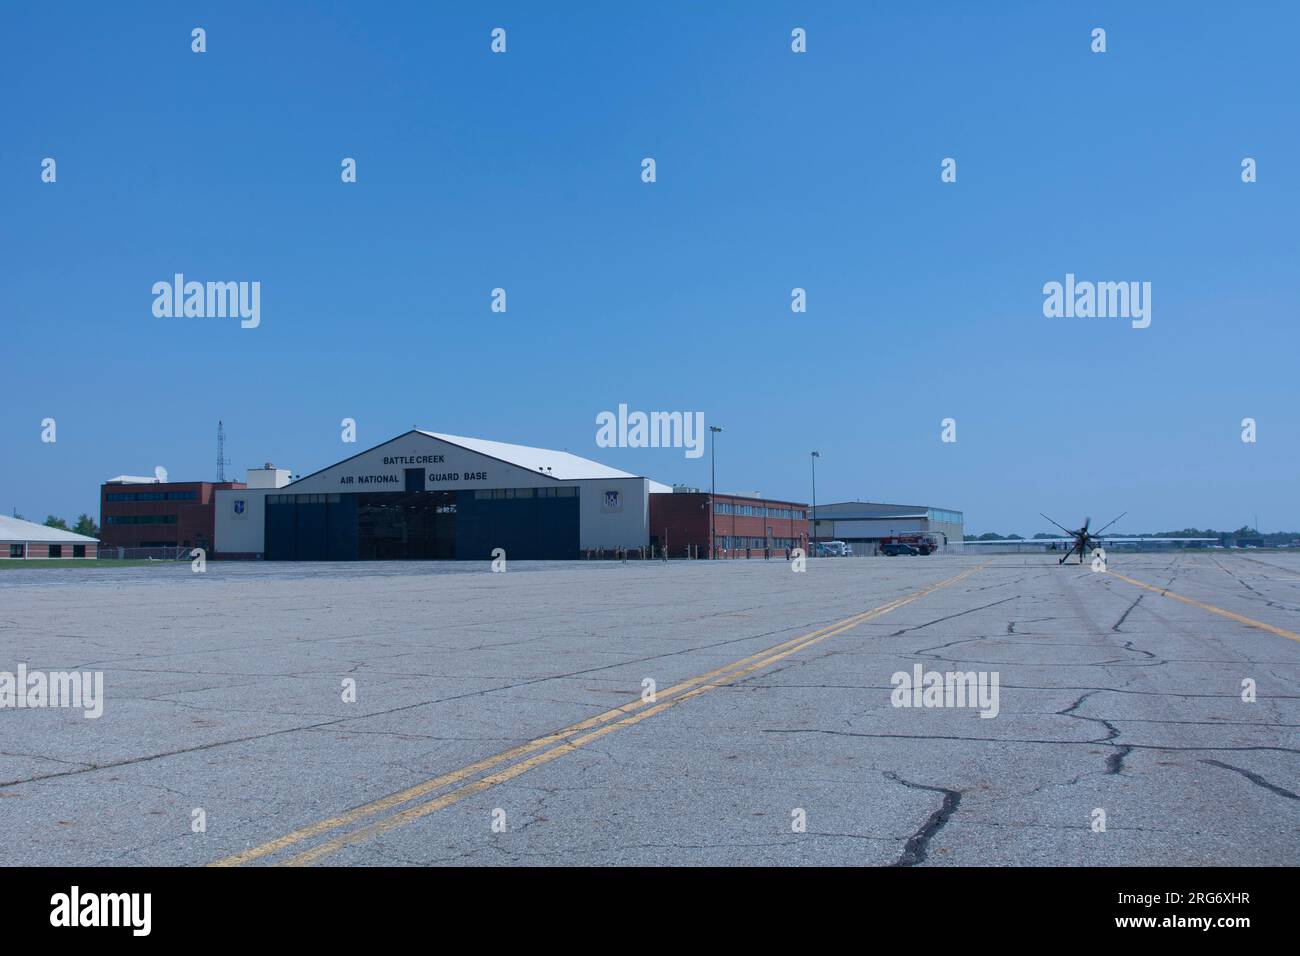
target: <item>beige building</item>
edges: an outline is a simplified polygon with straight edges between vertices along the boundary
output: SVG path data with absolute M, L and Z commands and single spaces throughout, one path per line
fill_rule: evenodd
M 98 539 L 12 517 L 0 515 L 0 559 L 93 559 L 97 557 Z

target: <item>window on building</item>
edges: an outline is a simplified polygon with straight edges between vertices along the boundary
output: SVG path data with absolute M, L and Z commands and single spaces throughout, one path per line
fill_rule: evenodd
M 50 544 L 48 550 L 48 557 L 53 558 L 62 558 L 62 545 Z
M 107 493 L 105 497 L 108 502 L 168 501 L 189 501 L 196 500 L 199 495 L 196 491 L 153 491 L 149 492 L 121 492 Z
M 85 551 L 85 545 L 73 545 L 73 558 L 83 558 L 86 556 Z
M 24 558 L 24 544 L 9 544 L 9 558 Z

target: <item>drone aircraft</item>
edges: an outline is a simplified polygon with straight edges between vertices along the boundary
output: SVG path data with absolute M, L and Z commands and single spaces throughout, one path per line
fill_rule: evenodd
M 1044 514 L 1040 515 L 1059 528 L 1073 539 L 1070 547 L 1058 562 L 1058 566 L 1063 563 L 1073 554 L 1077 551 L 1079 555 L 1079 564 L 1083 563 L 1085 553 L 1090 551 L 1095 547 L 1101 547 L 1103 543 L 1102 534 L 1106 529 L 1125 516 L 1127 511 L 1108 523 L 1096 532 L 1089 532 L 1091 517 L 1086 517 L 1083 527 L 1071 531 Z
M 1143 545 L 1173 544 L 1199 546 L 1217 544 L 1219 539 L 1207 537 L 1131 537 L 1103 536 L 1104 532 L 1127 514 L 1125 512 L 1096 531 L 1090 530 L 1091 518 L 1086 518 L 1081 528 L 1070 530 L 1044 514 L 1039 514 L 1069 536 L 1054 538 L 1040 535 L 1030 539 L 1017 538 L 982 541 L 965 541 L 963 547 L 1005 546 L 1009 544 L 1020 546 L 1040 546 L 1051 551 L 1063 549 L 1067 552 L 1058 561 L 1058 566 L 1062 565 L 1077 551 L 1080 565 L 1089 556 L 1100 559 L 1101 567 L 1105 566 L 1104 546 L 1108 544 Z M 1100 557 L 1094 553 L 1099 548 L 1103 549 Z

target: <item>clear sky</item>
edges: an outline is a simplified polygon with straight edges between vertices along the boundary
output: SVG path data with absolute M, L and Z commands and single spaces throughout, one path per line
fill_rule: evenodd
M 225 420 L 231 474 L 269 460 L 303 475 L 414 427 L 569 450 L 660 481 L 709 486 L 709 461 L 672 449 L 598 449 L 595 415 L 614 409 L 699 411 L 725 429 L 717 445 L 718 488 L 808 501 L 810 450 L 818 449 L 818 501 L 862 498 L 964 509 L 968 532 L 1050 530 L 1039 510 L 1067 523 L 1129 511 L 1123 531 L 1259 524 L 1266 530 L 1300 529 L 1300 405 L 1298 401 L 1300 7 L 1293 3 L 692 3 L 7 4 L 0 16 L 0 370 L 0 507 L 34 518 L 97 511 L 99 482 L 164 466 L 175 481 L 214 478 L 216 420 Z M 155 318 L 151 287 L 178 272 L 193 280 L 261 282 L 261 326 L 214 318 Z M 1151 282 L 1151 327 L 1136 330 L 1123 318 L 1045 318 L 1043 286 L 1070 273 L 1082 280 Z M 358 421 L 358 445 L 340 443 L 342 418 Z M 791 312 L 791 288 L 807 289 L 807 313 Z M 357 183 L 340 182 L 342 158 L 357 160 Z M 1257 419 L 1258 442 L 1241 442 L 1242 418 Z M 490 52 L 493 27 L 507 30 L 507 53 Z M 192 28 L 207 29 L 207 53 L 191 52 Z M 807 53 L 791 52 L 792 28 L 807 29 Z M 957 182 L 939 181 L 944 157 L 957 159 Z M 940 442 L 943 418 L 957 419 L 957 442 Z M 1242 158 L 1257 160 L 1258 182 L 1242 183 Z M 507 290 L 507 313 L 490 311 L 494 287 Z M 57 420 L 57 443 L 41 442 L 43 418 Z M 656 159 L 657 182 L 641 182 L 642 158 Z M 57 182 L 41 182 L 43 158 L 57 160 Z M 1093 27 L 1106 29 L 1106 53 L 1091 52 Z

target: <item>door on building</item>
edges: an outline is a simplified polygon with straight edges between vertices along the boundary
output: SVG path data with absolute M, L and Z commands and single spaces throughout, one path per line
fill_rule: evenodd
M 378 493 L 357 496 L 357 526 L 358 560 L 449 560 L 455 557 L 456 514 L 454 493 L 440 492 Z

